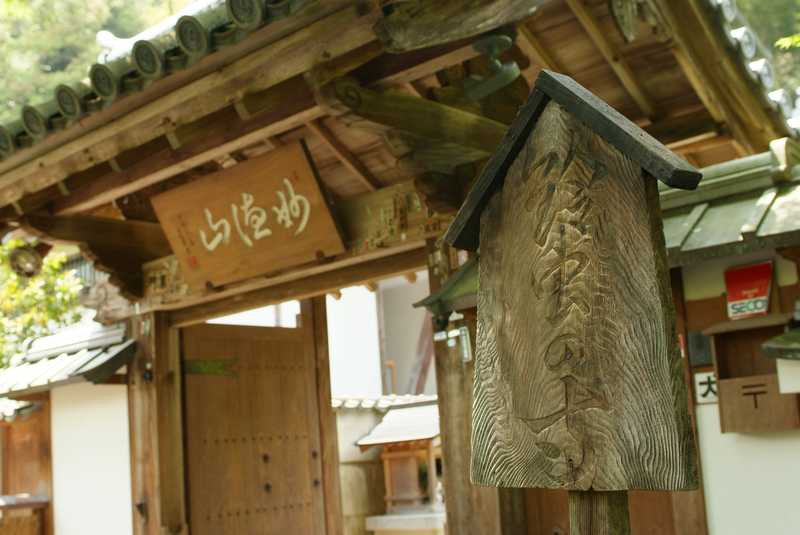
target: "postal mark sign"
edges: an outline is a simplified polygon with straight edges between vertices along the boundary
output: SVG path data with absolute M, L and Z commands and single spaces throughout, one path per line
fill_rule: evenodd
M 344 252 L 344 246 L 327 204 L 320 190 L 315 170 L 303 143 L 294 143 L 279 148 L 264 156 L 243 162 L 153 198 L 152 202 L 172 248 L 181 265 L 184 278 L 191 287 L 217 286 L 265 274 Z

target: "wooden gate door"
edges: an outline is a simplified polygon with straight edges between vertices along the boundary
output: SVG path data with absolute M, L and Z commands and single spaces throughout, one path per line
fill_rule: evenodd
M 192 535 L 271 535 L 276 534 L 325 535 L 318 410 L 312 329 L 268 328 L 203 324 L 182 330 L 183 363 L 185 402 L 185 435 L 189 518 Z

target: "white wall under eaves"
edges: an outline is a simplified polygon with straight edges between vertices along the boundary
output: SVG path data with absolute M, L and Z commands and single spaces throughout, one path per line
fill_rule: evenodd
M 55 535 L 132 535 L 132 513 L 127 393 L 125 385 L 93 385 L 86 382 L 53 389 L 51 393 L 52 456 L 53 470 L 53 499 Z

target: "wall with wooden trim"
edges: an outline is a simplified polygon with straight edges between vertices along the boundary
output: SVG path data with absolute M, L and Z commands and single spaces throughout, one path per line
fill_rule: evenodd
M 740 433 L 721 433 L 719 404 L 696 405 L 698 441 L 702 467 L 709 535 L 725 535 L 733 533 L 765 533 L 784 535 L 796 533 L 800 520 L 800 513 L 794 499 L 796 483 L 800 478 L 800 465 L 797 461 L 797 453 L 800 449 L 800 430 L 748 434 Z M 793 310 L 795 301 L 800 295 L 797 265 L 773 251 L 765 251 L 760 253 L 718 260 L 684 268 L 683 279 L 686 295 L 687 328 L 692 331 L 697 331 L 726 320 L 724 272 L 727 268 L 767 260 L 775 260 L 775 272 L 769 312 L 789 312 Z

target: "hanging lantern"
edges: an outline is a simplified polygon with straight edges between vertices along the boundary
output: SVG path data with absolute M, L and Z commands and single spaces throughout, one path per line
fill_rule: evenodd
M 18 247 L 11 251 L 9 258 L 10 267 L 14 273 L 21 277 L 30 278 L 40 273 L 43 263 L 43 259 L 52 247 L 44 243 L 40 243 L 36 245 L 26 244 Z

